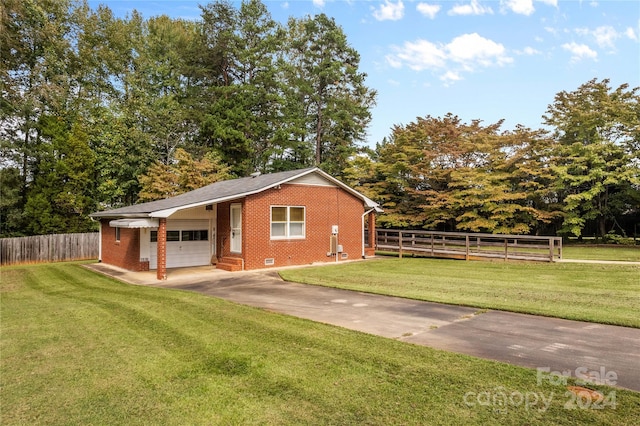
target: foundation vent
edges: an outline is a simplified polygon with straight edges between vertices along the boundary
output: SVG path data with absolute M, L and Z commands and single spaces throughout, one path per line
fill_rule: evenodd
M 264 263 L 265 266 L 271 266 L 275 264 L 275 262 L 274 258 L 265 258 Z

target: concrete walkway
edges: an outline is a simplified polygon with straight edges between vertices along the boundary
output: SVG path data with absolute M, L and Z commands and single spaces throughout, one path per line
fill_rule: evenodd
M 567 320 L 433 303 L 281 281 L 276 271 L 228 273 L 207 267 L 170 271 L 167 281 L 157 281 L 154 273 L 132 273 L 102 264 L 92 264 L 87 267 L 130 283 L 192 291 L 264 309 L 421 345 L 542 370 L 582 378 L 586 376 L 608 378 L 608 384 L 640 391 L 640 329 Z

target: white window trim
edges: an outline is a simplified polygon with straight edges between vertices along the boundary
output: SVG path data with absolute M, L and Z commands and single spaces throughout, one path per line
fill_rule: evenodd
M 270 205 L 270 236 L 271 240 L 301 240 L 306 238 L 306 207 L 294 205 L 290 206 L 286 205 Z M 276 236 L 272 235 L 273 216 L 273 208 L 279 208 L 286 208 L 286 222 L 276 222 L 279 223 L 285 223 L 285 236 Z M 302 235 L 295 235 L 293 236 L 289 235 L 291 222 L 290 219 L 290 208 L 302 208 L 303 210 Z M 296 223 L 301 223 L 299 222 L 293 222 Z

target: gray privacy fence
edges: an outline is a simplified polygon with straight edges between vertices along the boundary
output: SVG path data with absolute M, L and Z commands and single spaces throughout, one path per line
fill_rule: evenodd
M 99 254 L 99 233 L 92 233 L 56 234 L 24 237 L 6 238 L 0 239 L 0 265 L 24 264 L 33 263 L 67 261 L 76 260 L 97 259 Z

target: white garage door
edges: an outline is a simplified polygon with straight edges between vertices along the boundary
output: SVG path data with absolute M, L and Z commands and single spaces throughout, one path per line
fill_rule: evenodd
M 208 220 L 178 220 L 167 222 L 167 268 L 198 266 L 206 265 L 210 264 L 211 256 L 210 242 L 212 238 Z M 157 231 L 152 231 L 151 235 L 150 254 L 150 269 L 157 269 L 157 244 L 156 240 Z

